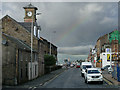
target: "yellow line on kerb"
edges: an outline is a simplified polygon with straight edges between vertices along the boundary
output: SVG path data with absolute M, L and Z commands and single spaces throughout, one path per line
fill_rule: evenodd
M 102 79 L 110 85 L 113 85 L 111 82 L 104 78 Z

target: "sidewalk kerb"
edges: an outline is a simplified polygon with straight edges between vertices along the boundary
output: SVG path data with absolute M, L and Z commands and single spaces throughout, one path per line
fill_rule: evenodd
M 114 83 L 110 80 L 105 77 L 104 75 L 103 78 L 107 80 L 114 85 Z M 106 83 L 108 84 L 107 81 Z
M 53 80 L 58 77 L 61 73 L 65 71 L 66 69 L 62 71 L 54 76 L 48 80 L 46 80 L 46 81 L 42 83 L 42 87 L 43 86 L 48 82 Z

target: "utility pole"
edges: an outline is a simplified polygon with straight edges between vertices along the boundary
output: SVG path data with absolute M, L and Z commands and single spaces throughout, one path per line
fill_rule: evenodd
M 111 53 L 112 55 L 111 49 L 110 47 L 110 68 L 112 68 L 112 60 L 111 55 L 112 57 Z
M 33 23 L 34 21 L 33 20 L 35 15 L 40 15 L 41 13 L 34 14 L 34 12 L 32 16 L 31 29 L 31 70 L 30 68 L 31 76 L 31 80 L 32 78 L 32 70 L 33 72 L 32 67 L 32 63 L 33 55 L 32 57 L 33 51 Z
M 32 17 L 31 30 L 31 66 L 30 70 L 31 74 L 30 79 L 32 79 L 32 54 L 33 50 L 32 52 L 33 46 L 33 18 L 34 14 Z
M 50 56 L 52 52 L 51 51 L 52 51 L 51 46 L 52 42 L 51 44 L 52 40 L 51 39 L 51 34 L 54 33 L 56 33 L 56 31 L 52 31 L 54 32 L 50 32 L 50 54 Z

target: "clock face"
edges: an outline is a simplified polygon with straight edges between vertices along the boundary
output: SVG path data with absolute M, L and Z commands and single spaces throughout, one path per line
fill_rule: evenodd
M 30 10 L 27 14 L 29 17 L 32 16 L 32 12 Z

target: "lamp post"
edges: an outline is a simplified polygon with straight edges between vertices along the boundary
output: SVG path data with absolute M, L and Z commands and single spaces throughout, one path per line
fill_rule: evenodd
M 31 80 L 32 78 L 32 59 L 33 55 L 32 57 L 33 47 L 33 24 L 34 20 L 33 22 L 34 16 L 42 14 L 40 13 L 36 13 L 38 14 L 33 14 L 32 18 L 31 27 L 31 70 L 30 68 L 31 74 Z
M 110 47 L 110 68 L 112 68 L 112 54 L 111 56 L 112 52 Z
M 50 32 L 50 56 L 51 54 L 51 40 L 52 42 L 51 38 L 51 34 Z M 56 31 L 53 31 L 52 33 L 56 33 Z

